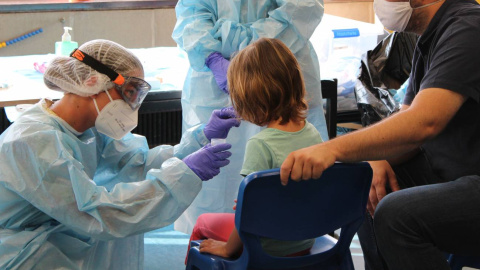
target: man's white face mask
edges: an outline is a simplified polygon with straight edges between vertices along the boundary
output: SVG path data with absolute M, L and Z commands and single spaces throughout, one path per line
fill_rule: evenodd
M 419 7 L 413 8 L 411 7 L 410 2 L 389 2 L 385 0 L 374 0 L 374 10 L 379 19 L 385 27 L 389 30 L 400 32 L 404 31 L 410 19 L 412 13 L 414 9 L 418 9 L 426 7 L 437 3 L 444 0 L 438 0 L 432 3 L 427 4 Z

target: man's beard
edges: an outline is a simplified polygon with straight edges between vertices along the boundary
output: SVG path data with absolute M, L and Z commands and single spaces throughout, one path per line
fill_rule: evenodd
M 413 10 L 411 17 L 405 29 L 405 32 L 409 32 L 419 34 L 417 35 L 422 35 L 428 26 L 427 21 L 428 15 L 427 17 L 427 12 L 423 9 L 416 9 L 418 10 Z

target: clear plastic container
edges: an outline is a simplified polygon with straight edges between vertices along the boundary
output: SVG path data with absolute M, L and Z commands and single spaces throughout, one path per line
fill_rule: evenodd
M 324 14 L 321 22 L 313 34 L 310 40 L 318 56 L 320 64 L 327 62 L 331 57 L 356 57 L 360 58 L 362 54 L 374 48 L 377 44 L 379 35 L 383 35 L 384 31 L 382 25 L 368 23 L 326 14 Z
M 226 143 L 226 139 L 216 138 L 212 138 L 211 141 L 211 145 L 214 146 L 219 144 Z

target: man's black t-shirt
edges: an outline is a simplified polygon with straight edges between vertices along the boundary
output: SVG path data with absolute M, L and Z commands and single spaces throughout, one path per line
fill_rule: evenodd
M 410 105 L 416 94 L 423 89 L 432 88 L 444 88 L 465 95 L 467 100 L 442 132 L 435 138 L 425 143 L 422 147 L 434 173 L 445 181 L 454 180 L 462 176 L 471 175 L 480 175 L 480 6 L 474 0 L 445 0 L 426 30 L 417 43 L 413 59 L 412 70 L 404 104 Z

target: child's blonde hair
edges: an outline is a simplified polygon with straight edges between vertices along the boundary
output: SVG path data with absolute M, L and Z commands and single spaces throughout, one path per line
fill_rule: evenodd
M 248 46 L 242 50 L 232 59 L 228 69 L 228 87 L 234 108 L 239 116 L 245 120 L 260 126 L 268 124 L 269 122 L 281 119 L 280 125 L 285 124 L 292 120 L 295 121 L 300 121 L 305 119 L 308 106 L 305 97 L 305 87 L 301 70 L 299 65 L 293 53 L 280 40 L 268 38 L 262 38 Z

